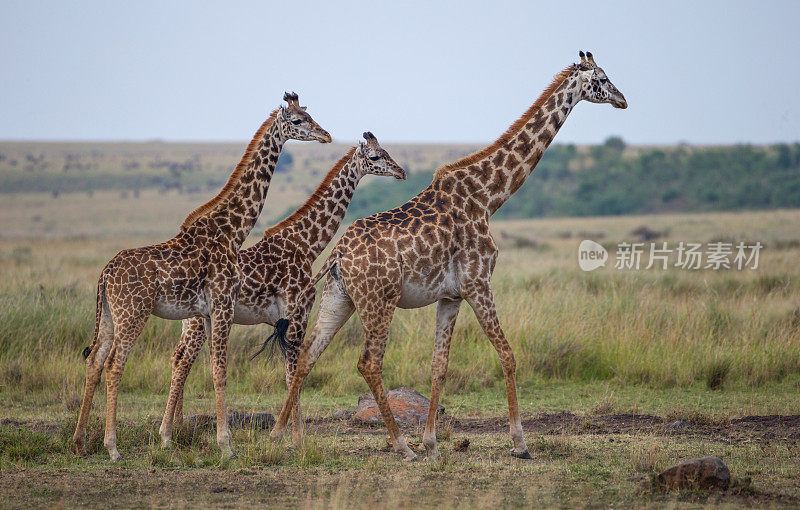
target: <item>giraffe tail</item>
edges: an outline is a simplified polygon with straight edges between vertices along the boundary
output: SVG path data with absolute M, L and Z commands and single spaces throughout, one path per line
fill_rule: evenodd
M 84 348 L 82 352 L 84 359 L 88 358 L 97 342 L 99 331 L 102 309 L 105 298 L 105 271 L 101 275 L 98 281 L 96 297 L 96 316 L 94 328 L 93 340 L 91 345 Z
M 285 359 L 288 352 L 296 352 L 297 346 L 288 340 L 287 333 L 292 320 L 298 315 L 302 307 L 296 305 L 294 309 L 289 311 L 286 318 L 278 319 L 275 324 L 273 333 L 265 340 L 262 346 L 250 359 L 251 361 L 264 351 L 271 345 L 277 345 Z M 335 264 L 335 257 L 330 256 L 323 267 L 312 279 L 309 283 L 301 292 L 296 299 L 296 303 L 302 303 L 314 293 L 316 292 L 316 285 L 323 276 L 328 273 Z
M 264 351 L 271 345 L 277 345 L 281 351 L 284 358 L 286 358 L 288 350 L 294 350 L 294 347 L 288 342 L 287 333 L 290 323 L 289 319 L 282 318 L 277 320 L 273 332 L 264 342 L 262 346 L 250 359 L 251 362 L 254 359 Z

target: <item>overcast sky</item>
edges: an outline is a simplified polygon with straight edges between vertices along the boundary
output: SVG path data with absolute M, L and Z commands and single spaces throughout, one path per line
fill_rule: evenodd
M 144 2 L 7 2 L 0 9 L 0 139 L 246 141 L 287 90 L 296 90 L 312 115 L 340 142 L 351 142 L 367 129 L 384 142 L 487 142 L 496 137 L 531 104 L 558 71 L 578 59 L 578 49 L 590 50 L 629 102 L 627 111 L 584 102 L 574 111 L 555 141 L 592 143 L 617 134 L 634 143 L 714 143 L 792 141 L 800 139 L 800 1 L 538 2 L 529 1 L 319 2 Z

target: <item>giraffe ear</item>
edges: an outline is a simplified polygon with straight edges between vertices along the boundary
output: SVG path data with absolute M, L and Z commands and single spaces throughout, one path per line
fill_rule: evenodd
M 307 108 L 308 107 L 304 106 L 299 107 L 304 111 L 308 110 L 307 109 Z

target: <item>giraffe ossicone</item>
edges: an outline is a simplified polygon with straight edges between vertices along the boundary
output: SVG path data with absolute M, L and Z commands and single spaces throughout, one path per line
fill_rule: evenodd
M 319 273 L 304 291 L 298 308 L 289 313 L 289 341 L 299 345 L 301 339 L 291 336 L 304 329 L 294 325 L 305 320 L 316 292 L 314 283 L 327 273 L 315 326 L 302 345 L 288 395 L 270 436 L 281 438 L 292 409 L 297 405 L 303 381 L 338 330 L 356 310 L 360 317 L 365 339 L 357 367 L 371 389 L 397 452 L 410 461 L 418 457 L 408 446 L 393 417 L 382 383 L 382 364 L 391 320 L 396 308 L 417 308 L 437 302 L 430 408 L 422 440 L 429 458 L 438 458 L 435 427 L 440 393 L 447 369 L 451 337 L 461 302 L 466 299 L 498 354 L 504 374 L 509 410 L 509 429 L 513 444 L 512 456 L 531 459 L 525 443 L 517 399 L 515 360 L 496 313 L 490 282 L 499 251 L 490 233 L 489 218 L 527 179 L 573 108 L 582 100 L 625 108 L 628 102 L 590 55 L 580 53 L 581 62 L 563 69 L 527 111 L 492 144 L 482 150 L 438 169 L 430 185 L 403 205 L 354 222 L 343 235 Z

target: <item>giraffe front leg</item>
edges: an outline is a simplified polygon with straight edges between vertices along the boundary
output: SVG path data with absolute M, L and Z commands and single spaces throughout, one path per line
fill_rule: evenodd
M 210 321 L 209 328 L 211 332 L 210 354 L 212 369 L 212 375 L 216 398 L 217 436 L 217 441 L 224 458 L 235 458 L 231 445 L 231 436 L 227 418 L 225 390 L 226 382 L 227 346 L 233 316 L 233 300 L 226 300 L 221 303 L 216 303 Z
M 434 350 L 431 369 L 431 395 L 425 430 L 423 436 L 423 443 L 426 449 L 428 460 L 437 460 L 440 456 L 437 445 L 436 434 L 436 421 L 438 410 L 440 392 L 447 372 L 450 344 L 461 301 L 462 300 L 440 300 L 437 305 L 437 319 Z
M 394 451 L 403 456 L 404 460 L 410 461 L 414 461 L 418 460 L 418 456 L 409 448 L 405 439 L 397 424 L 390 407 L 382 382 L 382 353 L 378 354 L 370 352 L 369 348 L 365 345 L 358 363 L 358 369 L 369 386 L 378 406 L 390 436 Z
M 466 298 L 473 310 L 481 326 L 499 355 L 505 381 L 509 411 L 509 425 L 510 433 L 514 446 L 511 452 L 512 456 L 524 459 L 532 459 L 525 442 L 518 405 L 516 382 L 516 365 L 514 355 L 501 327 L 497 314 L 491 290 L 487 282 L 469 290 Z
M 171 444 L 172 431 L 175 420 L 179 426 L 182 421 L 182 410 L 183 394 L 185 382 L 207 336 L 204 318 L 191 318 L 183 321 L 181 339 L 173 355 L 173 369 L 169 395 L 159 432 L 162 442 L 162 448 L 169 448 Z

